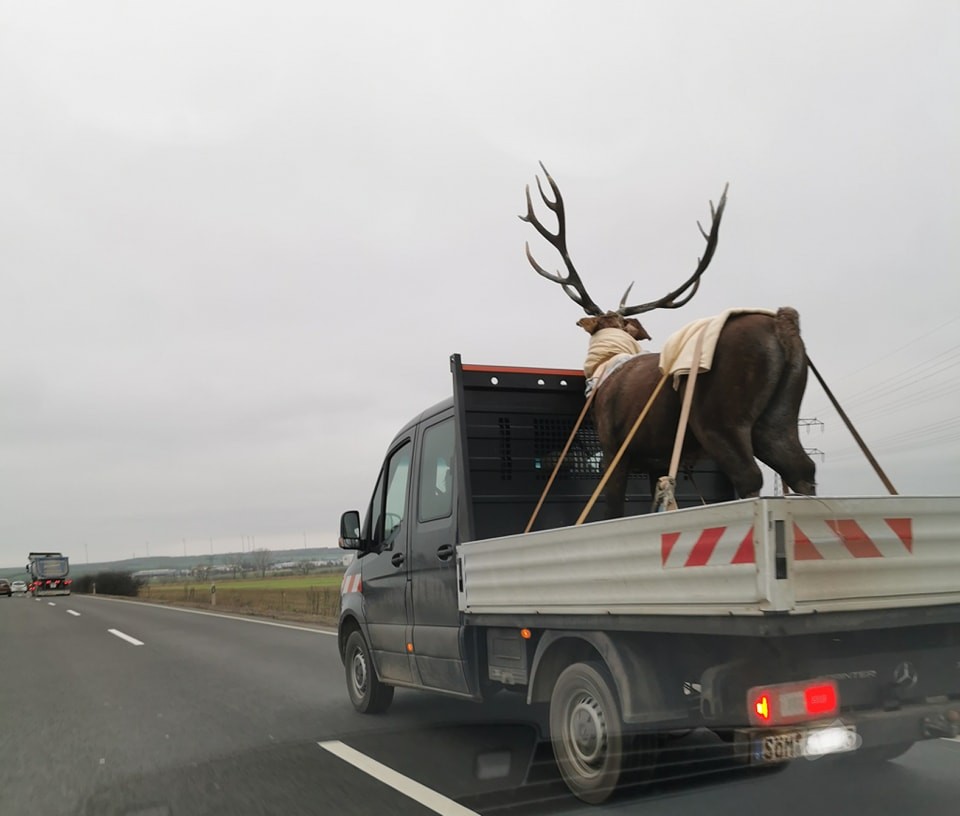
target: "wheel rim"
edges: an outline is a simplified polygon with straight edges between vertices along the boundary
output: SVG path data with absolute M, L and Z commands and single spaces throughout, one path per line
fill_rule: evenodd
M 353 654 L 351 676 L 354 690 L 358 697 L 363 697 L 366 693 L 368 681 L 368 669 L 366 660 L 362 649 L 356 649 Z
M 607 727 L 603 710 L 600 704 L 592 695 L 584 693 L 579 695 L 571 701 L 565 721 L 564 738 L 571 762 L 577 767 L 578 773 L 586 777 L 596 776 L 602 769 L 606 758 L 608 737 Z

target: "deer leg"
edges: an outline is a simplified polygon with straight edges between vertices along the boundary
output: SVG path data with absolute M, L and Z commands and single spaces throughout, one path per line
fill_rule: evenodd
M 786 427 L 773 428 L 761 421 L 754 427 L 753 442 L 757 457 L 780 475 L 786 485 L 794 492 L 805 495 L 815 495 L 815 463 L 805 452 L 799 437 L 795 423 Z
M 780 384 L 753 427 L 753 444 L 758 458 L 777 472 L 792 491 L 806 495 L 815 495 L 815 463 L 805 452 L 799 437 L 798 420 L 800 406 L 806 382 L 806 369 L 798 364 L 785 370 Z
M 691 419 L 691 425 L 706 455 L 714 460 L 731 481 L 739 498 L 750 498 L 759 496 L 763 481 L 762 473 L 754 458 L 750 431 L 747 426 L 719 431 L 701 427 Z
M 624 514 L 626 490 L 629 472 L 625 462 L 621 462 L 611 474 L 606 485 L 604 495 L 608 519 L 622 518 Z M 605 461 L 611 461 L 614 455 L 604 456 Z

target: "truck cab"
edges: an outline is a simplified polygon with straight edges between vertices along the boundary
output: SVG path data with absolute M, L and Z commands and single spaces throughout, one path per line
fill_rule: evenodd
M 372 654 L 373 668 L 384 683 L 432 688 L 466 696 L 475 694 L 465 668 L 458 610 L 455 549 L 457 541 L 457 513 L 455 507 L 455 442 L 453 401 L 449 399 L 430 408 L 405 426 L 391 443 L 360 528 L 358 513 L 345 513 L 341 542 L 358 550 L 358 556 L 346 571 L 344 587 L 355 583 L 361 591 L 343 592 L 343 616 L 362 629 Z M 350 635 L 350 625 L 341 627 L 341 649 Z

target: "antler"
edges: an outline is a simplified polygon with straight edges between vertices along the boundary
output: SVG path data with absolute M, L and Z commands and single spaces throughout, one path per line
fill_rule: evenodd
M 659 308 L 679 308 L 688 302 L 696 293 L 699 287 L 701 276 L 709 265 L 716 249 L 720 225 L 725 206 L 729 184 L 726 184 L 716 209 L 711 200 L 710 204 L 712 223 L 709 235 L 704 231 L 698 220 L 697 225 L 707 244 L 703 257 L 698 260 L 698 266 L 692 275 L 681 286 L 655 301 L 633 306 L 625 306 L 626 300 L 632 288 L 633 282 L 628 287 L 621 300 L 617 312 L 624 317 L 647 312 Z
M 567 277 L 562 277 L 559 272 L 555 273 L 548 272 L 536 262 L 531 253 L 528 241 L 525 245 L 527 259 L 538 274 L 553 282 L 560 284 L 567 295 L 590 315 L 602 315 L 603 311 L 589 296 L 568 254 L 565 236 L 565 215 L 563 201 L 559 189 L 541 161 L 541 167 L 552 190 L 555 200 L 551 201 L 545 194 L 538 175 L 536 178 L 537 186 L 545 205 L 556 214 L 558 225 L 558 232 L 554 234 L 548 231 L 536 217 L 532 204 L 529 185 L 526 186 L 527 215 L 518 218 L 533 225 L 537 232 L 559 251 L 567 270 Z

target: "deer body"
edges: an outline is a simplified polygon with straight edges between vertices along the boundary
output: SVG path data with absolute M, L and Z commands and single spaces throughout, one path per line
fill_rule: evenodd
M 728 319 L 718 341 L 712 369 L 698 376 L 681 461 L 690 464 L 702 458 L 712 458 L 730 479 L 740 497 L 758 496 L 762 485 L 762 475 L 755 458 L 772 467 L 796 493 L 814 494 L 815 465 L 804 451 L 796 428 L 807 375 L 804 348 L 797 327 L 797 313 L 785 307 L 774 317 L 756 314 L 739 315 Z M 612 460 L 661 376 L 659 355 L 651 352 L 629 360 L 610 375 L 594 396 L 593 415 L 606 462 Z M 606 496 L 609 516 L 622 516 L 628 471 L 632 469 L 649 474 L 651 485 L 667 471 L 677 429 L 686 379 L 678 390 L 663 388 L 630 444 L 623 460 L 608 481 Z
M 680 461 L 690 464 L 706 456 L 714 460 L 732 482 L 740 498 L 758 496 L 763 482 L 756 458 L 773 468 L 795 493 L 815 494 L 815 465 L 801 445 L 797 429 L 800 403 L 806 386 L 807 362 L 796 310 L 785 306 L 774 314 L 746 313 L 730 316 L 718 336 L 711 369 L 698 376 Z M 553 179 L 546 174 L 555 199 L 549 199 L 536 179 L 543 201 L 557 215 L 558 233 L 551 233 L 537 220 L 527 188 L 527 216 L 521 216 L 559 251 L 568 271 L 566 277 L 546 271 L 534 260 L 527 245 L 527 256 L 537 273 L 559 285 L 588 314 L 577 323 L 592 336 L 615 329 L 636 340 L 650 339 L 640 323 L 629 316 L 660 308 L 679 308 L 693 297 L 716 248 L 720 224 L 726 201 L 726 189 L 716 209 L 711 205 L 712 223 L 709 235 L 701 229 L 708 245 L 693 275 L 679 287 L 658 300 L 626 307 L 629 286 L 617 311 L 602 311 L 587 293 L 566 249 L 563 200 Z M 611 462 L 660 379 L 660 354 L 641 354 L 626 361 L 608 376 L 594 396 L 593 415 L 605 460 Z M 662 389 L 607 484 L 606 497 L 609 517 L 622 516 L 628 472 L 635 469 L 649 474 L 651 485 L 667 472 L 678 426 L 686 379 L 678 389 Z

